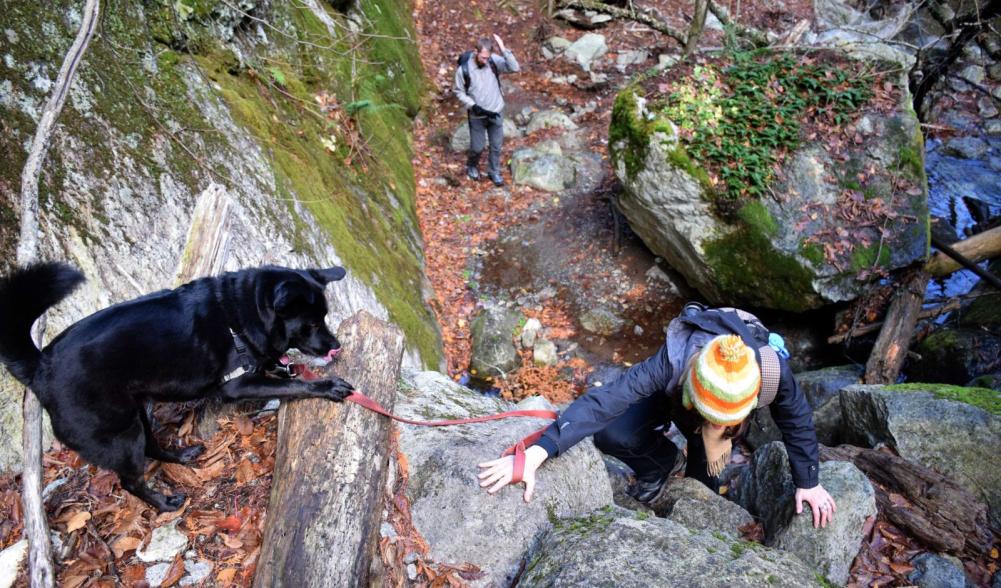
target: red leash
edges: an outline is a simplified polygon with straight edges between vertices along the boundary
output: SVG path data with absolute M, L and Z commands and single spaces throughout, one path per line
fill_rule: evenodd
M 395 415 L 371 398 L 356 390 L 351 393 L 345 400 L 351 402 L 397 421 L 412 425 L 433 427 L 478 423 L 514 417 L 530 417 L 556 420 L 559 414 L 554 411 L 540 409 L 508 411 L 492 415 L 459 419 L 428 421 L 421 421 L 409 419 Z M 526 448 L 540 439 L 548 426 L 531 434 L 502 452 L 502 456 L 514 455 L 514 465 L 511 484 L 516 484 L 522 481 L 524 470 Z M 318 377 L 306 366 L 299 364 L 290 364 L 290 373 L 306 380 L 312 380 Z
M 428 421 L 421 421 L 404 418 L 391 413 L 374 400 L 358 391 L 354 391 L 345 400 L 356 404 L 397 421 L 413 425 L 434 427 L 478 423 L 514 417 L 525 417 L 544 418 L 554 420 L 559 416 L 556 412 L 548 410 L 520 410 L 508 411 L 492 415 L 459 419 Z M 510 455 L 514 455 L 514 465 L 511 484 L 516 484 L 522 481 L 524 470 L 526 448 L 536 442 L 543 434 L 548 426 L 535 432 L 508 448 L 502 453 L 502 457 Z

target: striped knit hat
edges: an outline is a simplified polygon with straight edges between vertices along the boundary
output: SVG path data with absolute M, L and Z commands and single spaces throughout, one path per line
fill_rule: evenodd
M 760 370 L 753 350 L 742 342 L 741 337 L 734 335 L 721 335 L 714 338 L 701 350 L 684 380 L 682 402 L 688 410 L 694 406 L 705 419 L 718 425 L 729 426 L 740 424 L 756 405 L 761 382 Z

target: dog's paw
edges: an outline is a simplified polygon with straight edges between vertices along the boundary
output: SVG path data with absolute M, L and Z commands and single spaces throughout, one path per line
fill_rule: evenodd
M 310 386 L 313 391 L 323 397 L 336 401 L 342 401 L 353 392 L 354 388 L 347 382 L 339 378 L 335 377 L 329 380 L 322 380 L 310 382 Z
M 193 462 L 201 455 L 204 453 L 205 449 L 204 445 L 193 445 L 187 447 L 179 448 L 177 451 L 177 457 L 180 463 L 185 464 Z
M 158 511 L 163 512 L 169 512 L 178 510 L 186 501 L 186 494 L 176 493 L 169 496 L 160 495 L 154 504 Z

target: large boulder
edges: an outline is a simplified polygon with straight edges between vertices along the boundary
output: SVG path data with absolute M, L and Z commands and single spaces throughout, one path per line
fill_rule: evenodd
M 832 367 L 796 374 L 797 383 L 813 410 L 813 420 L 818 439 L 821 443 L 831 446 L 840 444 L 842 426 L 840 405 L 836 399 L 838 392 L 845 387 L 861 382 L 865 370 L 861 366 L 847 365 Z M 781 434 L 771 415 L 770 408 L 766 407 L 755 412 L 748 430 L 747 440 L 753 449 L 773 441 L 781 440 Z
M 755 521 L 745 509 L 721 496 L 694 478 L 671 479 L 662 496 L 658 498 L 657 508 L 662 509 L 665 517 L 682 525 L 694 529 L 722 532 L 735 537 L 740 537 L 739 528 Z
M 836 501 L 838 511 L 826 528 L 814 529 L 812 525 L 812 511 L 805 505 L 802 513 L 796 516 L 794 498 L 796 489 L 790 473 L 788 458 L 784 445 L 775 441 L 757 450 L 750 465 L 732 485 L 731 491 L 735 500 L 762 521 L 766 536 L 766 543 L 790 551 L 812 565 L 832 582 L 842 585 L 848 580 L 850 566 L 861 546 L 864 522 L 876 513 L 874 490 L 865 475 L 849 462 L 827 462 L 820 464 L 819 481 Z
M 414 526 L 428 542 L 432 560 L 444 563 L 471 563 L 485 572 L 485 576 L 472 583 L 476 586 L 509 586 L 517 575 L 525 553 L 541 531 L 550 526 L 550 517 L 574 517 L 612 504 L 612 493 L 601 457 L 588 439 L 559 457 L 547 462 L 539 471 L 534 499 L 530 504 L 523 501 L 523 486 L 509 487 L 492 496 L 478 486 L 476 464 L 495 458 L 507 447 L 547 423 L 543 419 L 519 418 L 510 420 L 440 428 L 400 425 L 399 447 L 409 471 L 409 481 L 406 491 Z M 410 372 L 406 375 L 394 409 L 401 416 L 418 419 L 449 419 L 482 416 L 516 408 L 508 403 L 464 388 L 438 372 Z M 522 401 L 517 408 L 544 408 L 541 397 Z
M 579 126 L 566 114 L 558 110 L 544 110 L 534 113 L 531 117 L 526 128 L 526 133 L 531 134 L 543 129 L 552 128 L 559 128 L 569 130 L 576 130 Z
M 1001 337 L 981 328 L 972 326 L 970 327 L 945 328 L 928 336 L 915 347 L 915 352 L 921 357 L 907 366 L 907 374 L 909 378 L 918 381 L 963 385 L 978 377 L 1001 371 Z
M 616 587 L 682 586 L 699 587 L 820 586 L 816 573 L 793 554 L 733 538 L 718 532 L 691 529 L 675 522 L 620 508 L 597 510 L 586 517 L 558 521 L 541 538 L 530 556 L 518 586 L 533 587 L 539 586 L 556 587 L 598 586 Z
M 512 180 L 515 184 L 526 185 L 541 190 L 551 192 L 559 192 L 571 187 L 574 183 L 576 175 L 575 166 L 573 160 L 563 155 L 562 151 L 544 150 L 533 148 L 523 148 L 515 151 L 511 157 L 511 166 Z
M 706 162 L 695 161 L 687 150 L 691 130 L 684 130 L 666 115 L 667 99 L 654 80 L 627 87 L 616 97 L 608 141 L 613 168 L 626 189 L 618 204 L 634 230 L 655 253 L 663 257 L 711 302 L 800 311 L 855 298 L 865 284 L 857 279 L 860 270 L 877 265 L 890 269 L 904 266 L 927 256 L 927 184 L 923 164 L 923 141 L 917 118 L 911 107 L 905 74 L 887 74 L 886 82 L 899 89 L 899 100 L 889 112 L 864 104 L 836 134 L 850 133 L 854 140 L 845 143 L 836 158 L 825 147 L 831 137 L 803 137 L 800 146 L 781 161 L 780 170 L 767 188 L 772 195 L 759 198 L 720 193 L 725 182 Z M 863 203 L 866 210 L 884 210 L 877 228 L 866 229 L 836 213 L 847 197 Z M 710 117 L 723 116 L 719 92 L 691 82 L 692 102 Z M 899 66 L 877 62 L 876 68 L 899 70 Z M 901 180 L 909 186 L 905 191 L 898 190 Z M 715 203 L 725 203 L 725 215 Z
M 968 580 L 961 564 L 958 560 L 954 561 L 946 556 L 926 552 L 915 556 L 910 562 L 915 568 L 908 576 L 908 580 L 919 588 L 963 588 L 968 587 L 973 588 L 974 584 Z
M 572 43 L 563 53 L 563 57 L 570 61 L 578 64 L 586 71 L 590 71 L 591 65 L 595 60 L 603 56 L 609 50 L 604 36 L 596 33 L 587 33 Z
M 996 450 L 1001 444 L 1001 391 L 929 384 L 907 384 L 892 386 L 851 386 L 839 394 L 848 443 L 869 447 L 885 444 L 896 450 L 901 457 L 935 470 L 951 479 L 988 503 L 992 525 L 1001 526 L 1001 468 L 989 466 L 996 461 Z
M 470 370 L 480 377 L 495 377 L 502 376 L 512 371 L 521 364 L 514 343 L 514 338 L 523 319 L 522 314 L 517 310 L 501 306 L 489 306 L 481 311 L 473 321 L 471 325 L 472 351 Z

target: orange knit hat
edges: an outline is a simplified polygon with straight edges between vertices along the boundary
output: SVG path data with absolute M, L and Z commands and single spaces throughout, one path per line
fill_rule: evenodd
M 720 335 L 711 340 L 700 352 L 684 380 L 682 402 L 688 410 L 694 406 L 705 419 L 718 425 L 727 426 L 740 424 L 756 405 L 761 382 L 760 370 L 753 351 L 737 335 Z

